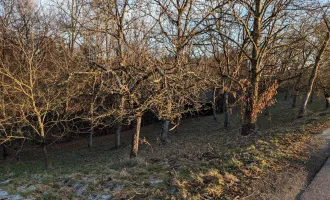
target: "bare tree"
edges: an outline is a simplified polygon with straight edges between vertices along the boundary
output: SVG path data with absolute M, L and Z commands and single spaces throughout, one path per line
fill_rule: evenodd
M 238 1 L 232 2 L 231 16 L 233 21 L 241 26 L 244 32 L 241 36 L 241 40 L 246 42 L 248 46 L 242 46 L 232 35 L 228 35 L 223 31 L 222 35 L 241 48 L 244 54 L 249 61 L 248 67 L 244 73 L 248 76 L 249 85 L 247 88 L 245 99 L 244 120 L 241 133 L 244 135 L 248 135 L 255 129 L 257 120 L 258 113 L 262 111 L 266 105 L 270 104 L 272 96 L 276 94 L 276 81 L 269 79 L 267 86 L 260 87 L 261 79 L 266 75 L 271 76 L 272 69 L 276 64 L 275 56 L 276 49 L 284 46 L 290 43 L 287 39 L 285 41 L 285 32 L 289 27 L 287 23 L 283 23 L 288 19 L 288 8 L 291 4 L 292 0 L 272 0 L 268 1 L 256 0 L 251 1 Z
M 317 77 L 319 68 L 320 67 L 322 58 L 325 52 L 329 42 L 330 38 L 330 29 L 329 22 L 327 18 L 326 13 L 324 13 L 323 18 L 322 16 L 325 27 L 325 35 L 323 39 L 321 39 L 321 44 L 319 48 L 317 48 L 317 52 L 313 68 L 309 79 L 308 84 L 307 92 L 300 107 L 298 115 L 299 118 L 304 116 L 305 114 L 306 116 L 306 108 L 311 94 L 314 86 L 315 81 Z
M 170 1 L 163 1 L 153 0 L 157 9 L 157 13 L 153 12 L 150 15 L 158 24 L 159 31 L 156 32 L 159 36 L 154 38 L 165 47 L 170 58 L 164 61 L 168 67 L 163 69 L 166 75 L 162 81 L 166 94 L 164 97 L 163 109 L 158 111 L 163 120 L 163 124 L 160 136 L 162 143 L 166 145 L 170 122 L 173 121 L 179 116 L 182 111 L 175 109 L 180 107 L 178 99 L 183 99 L 187 100 L 190 98 L 184 95 L 183 89 L 177 87 L 179 82 L 175 82 L 172 80 L 184 80 L 184 76 L 192 72 L 189 65 L 193 51 L 197 36 L 203 34 L 211 26 L 204 24 L 209 18 L 222 4 L 212 4 L 212 2 L 186 0 Z M 199 86 L 195 85 L 195 89 Z M 205 9 L 198 9 L 203 7 Z M 200 94 L 194 94 L 198 96 Z M 201 88 L 203 87 L 201 83 Z
M 21 1 L 15 1 L 12 5 L 13 7 L 10 24 L 1 27 L 3 31 L 11 34 L 11 38 L 1 38 L 5 41 L 7 50 L 0 62 L 0 75 L 3 77 L 0 83 L 2 87 L 6 91 L 3 104 L 4 113 L 8 113 L 9 117 L 2 118 L 2 122 L 5 134 L 2 140 L 5 141 L 15 138 L 25 138 L 37 141 L 42 147 L 44 155 L 46 170 L 50 165 L 47 152 L 47 136 L 60 137 L 63 135 L 53 135 L 54 128 L 61 120 L 66 118 L 63 108 L 65 100 L 65 91 L 62 87 L 62 83 L 65 81 L 64 76 L 65 68 L 58 64 L 56 60 L 58 56 L 62 53 L 57 46 L 57 38 L 51 38 L 49 30 L 49 25 L 35 5 L 31 3 L 27 5 Z

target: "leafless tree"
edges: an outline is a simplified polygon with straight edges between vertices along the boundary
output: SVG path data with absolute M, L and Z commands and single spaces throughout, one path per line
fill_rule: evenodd
M 315 59 L 310 77 L 308 83 L 307 88 L 307 92 L 304 98 L 300 108 L 299 110 L 298 117 L 302 117 L 307 114 L 306 113 L 306 108 L 314 86 L 318 73 L 320 66 L 322 63 L 322 58 L 325 53 L 326 49 L 327 49 L 330 38 L 330 27 L 327 14 L 327 8 L 322 17 L 323 22 L 324 26 L 325 34 L 324 38 L 320 39 L 320 45 L 315 44 L 318 46 L 316 52 L 315 57 L 316 55 Z
M 24 138 L 36 140 L 41 144 L 44 155 L 46 168 L 50 167 L 47 152 L 47 136 L 51 135 L 55 126 L 65 117 L 63 106 L 66 97 L 62 84 L 65 80 L 65 68 L 56 61 L 57 57 L 61 55 L 61 48 L 57 48 L 58 44 L 57 38 L 53 38 L 47 22 L 33 3 L 26 5 L 24 1 L 15 1 L 10 4 L 12 11 L 8 21 L 10 23 L 2 23 L 2 34 L 10 34 L 10 37 L 1 37 L 2 44 L 7 44 L 3 47 L 7 50 L 2 56 L 0 66 L 1 86 L 5 92 L 1 94 L 3 100 L 2 107 L 3 111 L 8 117 L 4 116 L 2 119 L 4 134 L 1 139 L 4 142 L 16 138 Z M 60 134 L 54 137 L 61 137 Z

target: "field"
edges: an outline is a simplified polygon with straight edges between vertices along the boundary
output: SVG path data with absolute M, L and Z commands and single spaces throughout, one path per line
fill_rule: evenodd
M 169 143 L 165 146 L 161 145 L 158 136 L 161 124 L 156 124 L 143 127 L 140 148 L 138 158 L 129 159 L 130 144 L 126 144 L 120 149 L 114 150 L 114 135 L 101 136 L 94 138 L 94 148 L 87 148 L 87 137 L 72 142 L 54 145 L 50 146 L 49 150 L 52 167 L 50 171 L 43 171 L 43 162 L 40 149 L 36 148 L 23 148 L 20 162 L 12 160 L 0 164 L 0 193 L 6 191 L 18 197 L 44 199 L 266 199 L 270 197 L 274 199 L 296 199 L 301 191 L 323 164 L 328 155 L 327 151 L 329 138 L 319 133 L 330 126 L 330 117 L 329 112 L 325 112 L 323 99 L 316 99 L 308 106 L 309 115 L 302 119 L 297 119 L 297 109 L 291 109 L 291 97 L 285 102 L 283 96 L 279 94 L 277 103 L 269 109 L 271 115 L 260 114 L 260 118 L 257 131 L 250 136 L 242 137 L 239 132 L 241 122 L 239 110 L 234 110 L 231 116 L 231 125 L 230 129 L 223 128 L 223 115 L 218 115 L 217 121 L 212 120 L 212 116 L 184 119 L 178 129 L 170 132 Z M 123 133 L 124 137 L 131 138 L 131 131 Z

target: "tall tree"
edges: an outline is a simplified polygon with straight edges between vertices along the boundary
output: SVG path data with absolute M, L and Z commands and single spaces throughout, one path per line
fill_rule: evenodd
M 10 16 L 11 20 L 9 26 L 3 26 L 1 30 L 12 35 L 10 38 L 4 38 L 7 50 L 0 62 L 0 74 L 2 77 L 0 84 L 6 91 L 4 102 L 4 112 L 10 114 L 10 118 L 1 118 L 6 126 L 4 129 L 5 133 L 4 141 L 14 138 L 25 138 L 36 141 L 41 145 L 44 155 L 45 164 L 46 170 L 49 166 L 49 162 L 47 150 L 48 138 L 53 129 L 65 116 L 63 108 L 65 90 L 61 86 L 64 81 L 64 72 L 63 63 L 58 65 L 57 59 L 65 50 L 58 48 L 56 38 L 49 37 L 50 33 L 49 22 L 38 10 L 36 5 L 32 3 L 26 4 L 22 1 L 13 1 L 13 9 Z M 24 127 L 29 127 L 24 131 L 20 130 Z
M 272 75 L 272 69 L 275 64 L 273 57 L 277 49 L 289 44 L 288 38 L 285 42 L 285 34 L 289 26 L 288 9 L 292 2 L 291 0 L 274 0 L 264 1 L 260 0 L 246 1 L 241 0 L 232 2 L 231 10 L 232 22 L 240 25 L 244 31 L 240 40 L 247 42 L 247 46 L 241 46 L 233 36 L 236 35 L 229 35 L 224 32 L 221 34 L 242 49 L 243 53 L 249 60 L 248 67 L 245 72 L 248 76 L 248 86 L 246 89 L 243 123 L 241 134 L 244 135 L 248 135 L 255 129 L 258 115 L 269 102 L 274 94 L 276 94 L 276 81 L 269 79 L 266 87 L 260 87 L 262 77 L 264 77 Z
M 222 3 L 214 4 L 211 2 L 188 0 L 180 0 L 174 1 L 168 0 L 164 1 L 154 0 L 157 11 L 156 13 L 151 13 L 150 16 L 157 21 L 159 30 L 158 35 L 154 38 L 162 44 L 163 44 L 171 58 L 167 62 L 168 67 L 164 69 L 165 75 L 162 81 L 163 87 L 165 89 L 166 93 L 164 97 L 163 108 L 160 112 L 163 120 L 163 124 L 160 136 L 162 143 L 166 144 L 170 121 L 174 121 L 175 118 L 180 115 L 180 111 L 175 109 L 180 107 L 179 99 L 189 99 L 184 96 L 184 92 L 177 87 L 178 82 L 171 81 L 171 79 L 182 80 L 191 70 L 188 65 L 194 44 L 194 40 L 200 35 L 204 33 L 210 27 L 204 23 L 217 9 L 222 6 Z M 194 88 L 198 88 L 196 84 Z
M 317 50 L 317 52 L 315 60 L 311 74 L 308 82 L 307 89 L 307 93 L 306 93 L 298 113 L 298 117 L 300 118 L 306 115 L 306 108 L 313 89 L 315 81 L 317 77 L 320 65 L 321 65 L 322 58 L 328 46 L 328 45 L 330 38 L 330 25 L 325 12 L 322 18 L 325 26 L 325 35 L 323 39 L 321 39 L 321 44 Z

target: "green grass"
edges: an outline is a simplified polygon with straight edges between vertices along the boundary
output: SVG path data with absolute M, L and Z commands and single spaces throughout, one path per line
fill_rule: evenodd
M 170 199 L 173 195 L 179 198 L 194 199 L 202 199 L 208 197 L 216 198 L 231 199 L 237 196 L 246 196 L 250 194 L 249 185 L 254 178 L 264 176 L 271 171 L 275 171 L 289 165 L 302 165 L 309 157 L 311 153 L 308 142 L 317 128 L 329 121 L 329 116 L 320 116 L 316 114 L 324 109 L 323 99 L 315 99 L 314 103 L 309 105 L 310 116 L 302 119 L 296 119 L 298 109 L 291 109 L 291 99 L 284 101 L 283 95 L 278 95 L 278 102 L 270 108 L 270 116 L 260 115 L 258 123 L 258 132 L 248 137 L 243 138 L 239 135 L 241 120 L 240 112 L 236 110 L 231 116 L 231 129 L 222 128 L 223 115 L 218 115 L 218 121 L 213 121 L 211 116 L 184 120 L 176 133 L 171 131 L 169 144 L 165 147 L 159 144 L 156 136 L 159 131 L 159 125 L 151 125 L 142 129 L 142 137 L 148 138 L 151 146 L 143 143 L 140 147 L 139 157 L 135 159 L 129 159 L 129 145 L 118 150 L 110 150 L 114 142 L 108 136 L 96 138 L 94 148 L 86 148 L 87 141 L 82 140 L 73 146 L 54 146 L 49 149 L 52 168 L 47 172 L 43 170 L 44 166 L 40 150 L 36 150 L 34 159 L 29 161 L 5 163 L 0 165 L 0 181 L 11 179 L 13 183 L 6 185 L 0 185 L 0 187 L 11 193 L 17 193 L 17 187 L 23 185 L 37 185 L 41 187 L 35 191 L 23 192 L 24 197 L 37 197 L 41 199 L 66 199 L 77 197 L 72 191 L 73 185 L 77 183 L 88 184 L 87 195 L 110 193 L 104 190 L 104 187 L 110 184 L 125 185 L 121 191 L 110 191 L 118 199 L 122 198 L 151 199 Z M 202 181 L 205 176 L 214 177 L 220 181 L 206 184 Z M 149 181 L 152 176 L 163 181 L 152 186 Z M 174 194 L 169 194 L 168 189 L 174 186 L 179 190 Z M 46 190 L 51 193 L 42 195 L 42 190 Z M 69 184 L 64 184 L 62 180 L 68 180 Z M 131 137 L 126 133 L 125 140 Z M 300 103 L 301 99 L 296 104 Z

